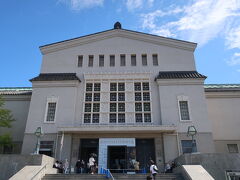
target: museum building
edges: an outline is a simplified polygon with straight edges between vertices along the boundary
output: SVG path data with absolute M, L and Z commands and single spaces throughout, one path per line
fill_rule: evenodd
M 230 86 L 204 86 L 204 81 L 207 77 L 197 72 L 194 57 L 194 52 L 197 44 L 190 42 L 179 40 L 123 29 L 120 23 L 115 23 L 114 28 L 109 30 L 72 39 L 46 45 L 39 47 L 43 56 L 40 74 L 36 77 L 31 79 L 33 89 L 22 89 L 22 100 L 25 104 L 22 108 L 27 112 L 26 121 L 21 124 L 24 128 L 23 141 L 21 145 L 23 154 L 33 153 L 36 145 L 36 139 L 35 132 L 37 127 L 41 127 L 44 133 L 40 142 L 40 153 L 46 154 L 61 160 L 69 159 L 73 167 L 79 158 L 87 161 L 91 153 L 97 154 L 97 163 L 99 167 L 113 169 L 131 169 L 133 160 L 140 161 L 140 169 L 147 168 L 150 159 L 154 160 L 161 169 L 165 163 L 170 161 L 184 153 L 194 152 L 209 153 L 221 151 L 225 146 L 238 153 L 239 139 L 238 134 L 233 135 L 228 142 L 218 134 L 220 129 L 215 125 L 225 121 L 218 117 L 218 123 L 215 117 L 220 115 L 214 107 L 219 101 L 215 98 L 236 98 L 236 105 L 240 103 L 240 85 Z M 194 126 L 197 132 L 193 139 L 187 133 L 189 126 Z

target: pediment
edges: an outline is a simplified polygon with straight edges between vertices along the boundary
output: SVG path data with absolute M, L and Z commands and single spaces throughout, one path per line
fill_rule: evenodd
M 197 45 L 196 43 L 169 38 L 164 37 L 150 34 L 122 29 L 112 29 L 105 31 L 101 32 L 80 37 L 62 41 L 50 44 L 45 45 L 40 47 L 42 54 L 46 54 L 74 47 L 99 41 L 115 37 L 121 37 L 129 39 L 141 41 L 159 45 L 162 45 L 176 48 L 183 49 L 191 51 L 194 51 Z

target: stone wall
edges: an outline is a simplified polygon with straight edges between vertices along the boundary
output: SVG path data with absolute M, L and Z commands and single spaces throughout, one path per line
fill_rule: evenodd
M 213 153 L 209 153 L 211 154 L 186 154 L 182 155 L 175 159 L 175 162 L 180 165 L 202 165 L 214 179 L 219 180 L 225 180 L 225 171 L 228 170 L 240 170 L 240 155 L 239 153 L 233 154 Z

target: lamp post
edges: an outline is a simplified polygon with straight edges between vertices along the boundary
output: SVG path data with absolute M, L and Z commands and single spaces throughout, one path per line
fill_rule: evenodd
M 194 137 L 197 133 L 197 131 L 195 127 L 196 126 L 191 125 L 193 126 L 189 126 L 188 128 L 187 135 L 192 137 L 192 146 L 191 153 L 193 153 Z
M 39 154 L 40 144 L 40 138 L 43 134 L 42 128 L 40 127 L 38 127 L 35 132 L 34 134 L 35 134 L 37 138 L 37 142 L 36 147 L 34 154 Z

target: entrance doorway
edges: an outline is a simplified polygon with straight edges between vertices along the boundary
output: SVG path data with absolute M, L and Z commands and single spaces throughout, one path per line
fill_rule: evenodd
M 127 146 L 108 146 L 108 163 L 107 168 L 111 170 L 111 172 L 115 173 L 117 172 L 121 172 L 122 169 L 127 169 L 127 160 L 126 162 L 127 156 Z

